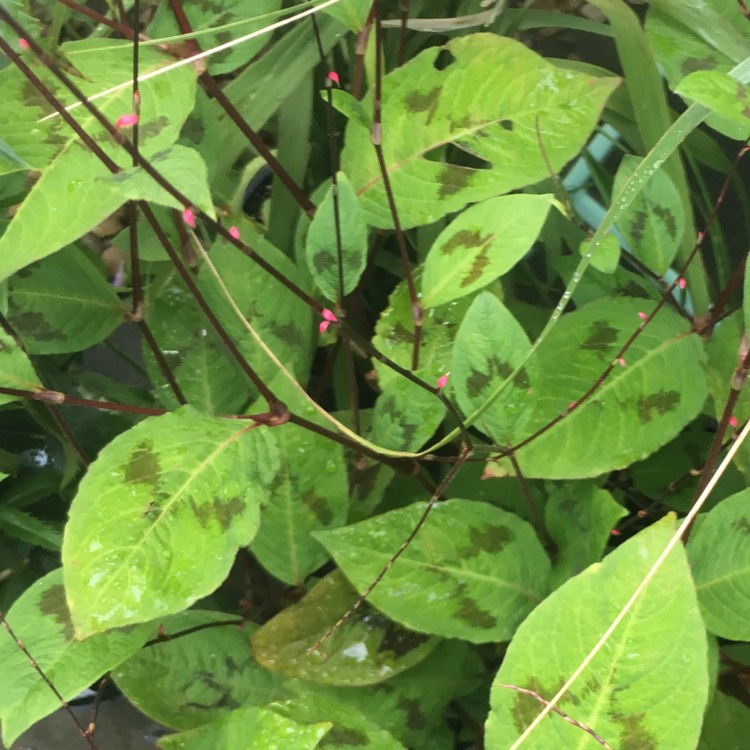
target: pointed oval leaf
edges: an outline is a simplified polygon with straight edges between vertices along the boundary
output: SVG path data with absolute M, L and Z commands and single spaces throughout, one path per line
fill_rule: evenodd
M 677 189 L 666 171 L 660 169 L 645 185 L 617 225 L 626 237 L 635 256 L 658 275 L 664 274 L 669 268 L 681 245 L 685 228 L 685 219 L 683 206 Z M 616 196 L 642 161 L 637 157 L 626 155 L 618 168 L 612 192 Z
M 459 407 L 467 416 L 484 404 L 499 382 L 505 381 L 528 353 L 531 345 L 525 332 L 514 317 L 494 295 L 483 291 L 475 298 L 461 323 L 455 340 L 451 370 L 451 380 Z M 478 419 L 474 425 L 502 445 L 509 444 L 528 416 L 531 408 L 531 374 L 536 371 L 536 362 L 532 358 L 506 388 L 501 398 L 496 400 Z
M 255 626 L 251 624 L 241 628 L 236 625 L 238 616 L 216 611 L 191 610 L 167 618 L 151 625 L 151 638 L 157 638 L 160 628 L 168 636 L 212 623 L 218 624 L 154 644 L 123 661 L 113 672 L 112 677 L 127 698 L 136 708 L 156 721 L 177 730 L 193 729 L 223 716 L 241 705 L 264 705 L 281 696 L 280 678 L 257 664 L 252 655 L 249 636 Z
M 518 194 L 486 200 L 467 209 L 440 234 L 430 250 L 425 261 L 422 283 L 423 305 L 428 308 L 446 303 L 482 288 L 512 268 L 530 249 L 540 232 L 549 210 L 551 196 Z
M 347 474 L 343 448 L 324 437 L 292 424 L 275 429 L 279 452 L 279 473 L 273 481 L 274 490 L 261 512 L 261 526 L 250 547 L 260 562 L 273 576 L 291 585 L 301 585 L 308 576 L 328 560 L 329 555 L 319 542 L 312 537 L 313 531 L 339 527 L 346 522 L 349 503 Z
M 722 638 L 745 641 L 750 640 L 750 622 L 746 616 L 750 601 L 750 516 L 750 490 L 744 490 L 725 499 L 702 518 L 690 539 L 688 553 L 692 566 L 698 598 L 706 625 L 709 631 Z
M 393 619 L 417 631 L 481 643 L 508 640 L 520 621 L 541 601 L 546 591 L 550 563 L 531 526 L 516 516 L 488 504 L 468 500 L 454 499 L 435 505 L 427 522 L 389 572 L 370 594 L 368 600 Z M 426 503 L 414 504 L 341 529 L 316 534 L 360 593 L 366 590 L 392 556 L 399 542 L 410 535 L 425 509 Z
M 106 280 L 104 270 L 78 247 L 69 246 L 53 256 L 33 264 L 14 275 L 9 281 L 9 300 L 8 319 L 23 341 L 27 351 L 32 354 L 52 354 L 82 351 L 104 340 L 123 320 L 123 307 L 114 289 Z
M 606 100 L 619 79 L 599 78 L 555 67 L 517 41 L 487 32 L 455 38 L 443 47 L 430 47 L 384 78 L 382 90 L 383 159 L 390 178 L 401 225 L 406 228 L 432 222 L 467 205 L 514 190 L 548 177 L 550 169 L 557 172 L 579 152 L 595 125 Z M 369 130 L 356 121 L 349 121 L 341 163 L 356 190 L 369 224 L 390 229 L 393 223 L 377 155 L 372 147 Z M 487 163 L 485 168 L 472 168 L 445 161 L 443 149 L 450 142 Z M 442 50 L 451 57 L 448 66 L 438 68 L 435 61 Z M 369 96 L 363 103 L 366 111 L 373 109 Z M 469 80 L 482 85 L 466 85 Z
M 675 89 L 675 93 L 687 99 L 696 101 L 712 110 L 721 116 L 746 129 L 750 128 L 750 95 L 747 88 L 744 84 L 727 74 L 718 70 L 697 70 L 688 74 Z M 748 50 L 750 53 L 750 40 L 748 40 Z
M 238 421 L 207 417 L 187 406 L 174 413 L 145 420 L 107 444 L 82 481 L 70 510 L 62 551 L 66 590 L 77 637 L 82 638 L 118 626 L 148 620 L 181 611 L 216 588 L 228 574 L 238 547 L 249 544 L 259 525 L 259 505 L 266 500 L 274 474 L 278 471 L 278 455 L 272 434 L 266 428 L 249 430 Z
M 22 390 L 35 390 L 43 388 L 26 353 L 22 350 L 13 338 L 0 327 L 0 382 L 4 387 Z M 18 396 L 0 393 L 0 405 L 17 400 Z
M 334 191 L 331 185 L 320 203 L 308 231 L 306 243 L 306 261 L 311 274 L 319 290 L 332 302 L 340 299 L 339 265 L 337 246 L 337 235 L 334 208 Z M 343 278 L 343 294 L 347 295 L 355 289 L 367 264 L 367 226 L 355 192 L 344 173 L 338 173 L 337 179 Z
M 190 200 L 192 205 L 215 219 L 216 215 L 211 198 L 206 165 L 199 153 L 193 149 L 177 144 L 151 155 L 149 162 L 166 180 L 176 187 Z M 170 194 L 141 167 L 131 167 L 114 174 L 108 174 L 97 181 L 105 189 L 120 195 L 127 200 L 142 200 L 181 210 L 186 207 Z
M 708 695 L 707 640 L 683 547 L 678 544 L 609 641 L 557 705 L 574 720 L 593 730 L 614 748 L 695 748 Z M 606 557 L 602 564 L 595 564 L 554 592 L 521 624 L 506 653 L 491 691 L 491 709 L 486 725 L 488 750 L 506 750 L 544 707 L 535 697 L 510 689 L 509 685 L 531 690 L 549 701 L 597 642 L 664 549 L 676 527 L 673 515 L 637 535 Z M 544 719 L 523 745 L 531 750 L 599 747 L 591 735 L 554 714 Z
M 70 700 L 108 671 L 139 650 L 150 634 L 146 626 L 112 631 L 94 636 L 84 642 L 76 642 L 65 597 L 62 569 L 57 569 L 38 580 L 19 597 L 7 613 L 7 622 L 66 701 Z M 60 702 L 12 638 L 4 631 L 0 643 L 0 663 L 7 678 L 0 693 L 0 719 L 3 743 L 8 747 L 13 746 L 18 736 L 39 720 L 60 708 Z
M 349 686 L 369 685 L 381 682 L 420 662 L 438 645 L 438 639 L 412 632 L 389 620 L 364 602 L 314 653 L 307 653 L 359 597 L 340 571 L 336 570 L 319 581 L 300 602 L 289 607 L 265 624 L 252 637 L 253 653 L 260 664 L 288 676 L 323 684 Z
M 41 259 L 76 240 L 111 214 L 124 202 L 124 197 L 103 187 L 95 178 L 109 176 L 109 171 L 68 126 L 56 124 L 48 137 L 55 140 L 56 153 L 21 205 L 0 241 L 0 281 L 34 261 Z M 193 107 L 195 91 L 196 74 L 192 66 L 184 66 L 143 82 L 140 88 L 142 118 L 139 124 L 141 153 L 149 155 L 171 144 L 178 137 L 181 126 Z M 119 40 L 92 39 L 63 45 L 62 50 L 83 76 L 76 81 L 86 94 L 95 94 L 132 78 L 132 56 L 130 45 Z M 131 158 L 93 117 L 81 109 L 76 112 L 76 119 L 92 138 L 121 166 L 130 166 Z M 127 86 L 97 101 L 97 108 L 112 121 L 132 111 L 132 92 Z M 140 62 L 141 75 L 154 71 L 174 60 L 153 48 L 144 47 Z M 60 83 L 50 85 L 67 102 L 71 94 L 58 91 Z M 50 106 L 40 107 L 44 114 L 49 112 Z
M 703 343 L 673 311 L 663 308 L 643 331 L 592 397 L 559 422 L 517 452 L 519 465 L 526 476 L 560 479 L 592 477 L 645 458 L 678 434 L 701 410 L 707 394 Z M 594 384 L 634 329 L 640 325 L 643 300 L 620 297 L 594 302 L 562 317 L 536 353 L 536 374 L 532 382 L 533 414 L 514 438 L 518 443 L 563 413 Z

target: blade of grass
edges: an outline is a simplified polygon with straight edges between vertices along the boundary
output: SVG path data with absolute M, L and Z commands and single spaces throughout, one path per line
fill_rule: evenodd
M 671 125 L 671 120 L 663 82 L 651 46 L 636 14 L 621 0 L 590 0 L 594 5 L 607 15 L 614 35 L 616 47 L 630 93 L 635 117 L 646 151 L 652 149 Z M 683 264 L 692 249 L 696 232 L 688 184 L 685 170 L 677 150 L 665 161 L 663 167 L 677 188 L 686 218 L 685 231 L 677 258 Z M 708 311 L 710 300 L 706 273 L 699 254 L 685 273 L 693 304 L 693 314 L 702 315 Z

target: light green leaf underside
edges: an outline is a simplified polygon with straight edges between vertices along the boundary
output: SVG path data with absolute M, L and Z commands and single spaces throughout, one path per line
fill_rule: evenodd
M 561 710 L 605 739 L 614 748 L 655 748 L 677 750 L 696 746 L 708 693 L 707 642 L 684 550 L 678 545 L 608 642 L 558 704 Z M 664 548 L 675 529 L 673 516 L 654 525 L 619 547 L 600 564 L 593 565 L 549 596 L 519 627 L 509 647 L 492 688 L 486 739 L 487 750 L 506 750 L 543 708 L 534 697 L 509 689 L 506 684 L 529 689 L 549 700 L 570 676 L 610 624 Z M 590 734 L 553 714 L 542 722 L 523 744 L 531 750 L 557 748 L 593 750 L 601 746 Z
M 423 528 L 389 572 L 370 594 L 368 600 L 393 619 L 414 630 L 481 643 L 509 639 L 517 625 L 546 594 L 549 561 L 531 526 L 516 516 L 484 503 L 455 499 L 436 504 Z M 341 529 L 316 534 L 360 593 L 366 590 L 394 553 L 394 540 L 407 539 L 425 509 L 426 503 L 414 504 Z
M 148 628 L 141 626 L 125 631 L 114 631 L 94 636 L 84 642 L 74 640 L 73 627 L 65 600 L 62 570 L 58 569 L 38 580 L 17 599 L 7 614 L 7 619 L 14 632 L 34 657 L 45 674 L 65 699 L 70 700 L 108 671 L 137 651 L 148 638 Z M 42 718 L 60 709 L 60 702 L 12 638 L 5 631 L 0 641 L 0 661 L 4 674 L 13 679 L 5 679 L 0 694 L 0 719 L 4 744 L 11 748 L 20 734 Z
M 556 172 L 580 150 L 596 123 L 604 103 L 617 84 L 617 79 L 596 79 L 583 74 L 555 67 L 517 41 L 487 33 L 479 33 L 451 40 L 443 47 L 430 47 L 384 78 L 382 94 L 383 155 L 403 228 L 429 223 L 472 203 L 514 190 L 548 177 L 550 168 Z M 356 121 L 348 123 L 342 164 L 361 200 L 368 222 L 380 228 L 393 226 L 376 154 L 370 142 L 370 131 Z M 449 142 L 488 163 L 483 170 L 448 163 L 443 150 Z M 434 63 L 442 48 L 453 56 L 446 68 L 438 70 Z M 364 111 L 371 111 L 371 101 L 363 100 Z M 480 85 L 467 85 L 467 81 L 479 81 Z
M 271 432 L 259 428 L 246 432 L 243 423 L 204 416 L 188 406 L 177 412 L 145 420 L 110 442 L 90 467 L 71 506 L 62 553 L 66 590 L 77 637 L 84 638 L 97 632 L 178 612 L 217 588 L 228 573 L 238 547 L 248 544 L 258 529 L 260 504 L 266 501 L 272 478 L 278 469 L 278 453 Z

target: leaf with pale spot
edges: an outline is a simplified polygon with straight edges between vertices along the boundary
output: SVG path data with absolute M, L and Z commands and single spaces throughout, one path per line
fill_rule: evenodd
M 278 464 L 278 451 L 272 433 L 266 429 L 250 429 L 235 420 L 206 417 L 188 406 L 176 412 L 145 420 L 108 443 L 90 467 L 71 506 L 62 548 L 65 587 L 78 639 L 119 626 L 136 623 L 179 612 L 216 589 L 228 573 L 238 548 L 249 543 L 258 529 L 260 505 L 267 499 Z
M 465 210 L 441 232 L 429 252 L 425 261 L 422 281 L 423 305 L 428 308 L 447 303 L 482 288 L 512 268 L 530 249 L 540 232 L 549 210 L 551 196 L 518 194 L 486 200 Z
M 370 685 L 382 682 L 420 662 L 437 646 L 439 640 L 409 630 L 389 620 L 365 602 L 314 651 L 309 651 L 357 600 L 357 594 L 340 571 L 336 570 L 322 578 L 299 602 L 287 608 L 266 623 L 252 637 L 253 651 L 258 662 L 269 669 L 289 676 L 327 685 L 354 686 Z
M 692 748 L 697 744 L 708 693 L 707 639 L 683 546 L 677 545 L 619 627 L 558 703 L 560 710 L 595 732 L 614 748 Z M 521 623 L 503 659 L 491 690 L 491 709 L 486 725 L 486 749 L 504 750 L 513 744 L 544 706 L 532 696 L 510 689 L 508 685 L 529 689 L 549 701 L 589 653 L 665 548 L 676 527 L 673 515 L 646 529 L 554 592 Z M 599 743 L 589 734 L 552 713 L 527 738 L 523 748 L 546 750 L 553 748 L 599 748 Z
M 434 506 L 427 522 L 388 573 L 369 595 L 368 601 L 396 621 L 417 631 L 481 643 L 508 640 L 519 623 L 542 599 L 546 592 L 550 563 L 531 526 L 516 516 L 488 504 L 469 500 L 453 499 Z M 409 537 L 427 505 L 420 502 L 340 529 L 316 534 L 358 591 L 364 592 L 393 555 L 395 542 Z

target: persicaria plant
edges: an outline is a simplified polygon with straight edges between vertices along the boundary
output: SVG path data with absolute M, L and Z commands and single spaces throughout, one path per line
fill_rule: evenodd
M 746 267 L 750 211 L 744 158 L 750 133 L 750 14 L 741 0 L 559 3 L 501 0 L 279 0 L 94 4 L 8 0 L 0 4 L 0 398 L 0 723 L 5 746 L 86 689 L 112 683 L 134 706 L 165 727 L 163 750 L 355 748 L 400 749 L 604 748 L 638 750 L 747 747 L 750 734 L 750 544 L 750 476 Z M 70 711 L 81 747 L 97 748 L 97 698 L 89 722 Z

